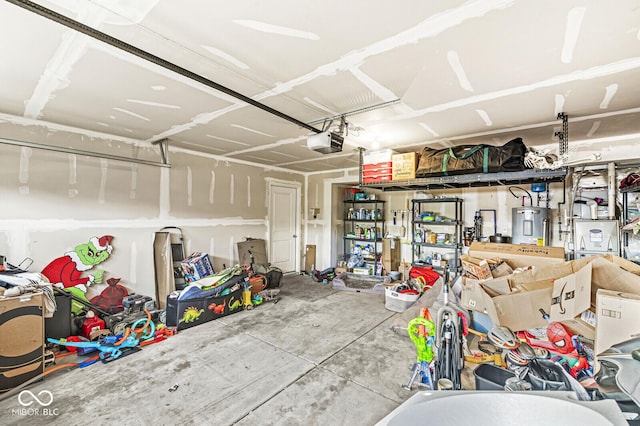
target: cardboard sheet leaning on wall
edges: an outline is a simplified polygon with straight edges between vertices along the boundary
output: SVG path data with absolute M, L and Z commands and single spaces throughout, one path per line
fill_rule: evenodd
M 184 259 L 183 238 L 181 229 L 176 227 L 166 227 L 155 233 L 153 246 L 154 252 L 154 266 L 156 290 L 156 303 L 160 309 L 166 309 L 166 304 L 167 296 L 175 290 L 181 290 L 185 285 L 184 276 L 181 275 L 180 268 L 180 261 Z
M 265 240 L 259 239 L 247 238 L 245 241 L 237 243 L 238 256 L 240 265 L 249 265 L 253 262 L 253 271 L 257 274 L 265 275 L 267 279 L 267 288 L 275 288 L 279 287 L 280 280 L 283 274 L 281 270 L 278 268 L 271 266 L 268 260 Z

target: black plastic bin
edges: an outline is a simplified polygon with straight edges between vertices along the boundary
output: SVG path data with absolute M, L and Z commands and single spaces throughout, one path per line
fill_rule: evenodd
M 474 371 L 476 390 L 489 390 L 493 391 L 498 390 L 504 390 L 506 380 L 513 377 L 516 377 L 515 373 L 492 364 L 485 363 L 487 364 L 480 364 Z

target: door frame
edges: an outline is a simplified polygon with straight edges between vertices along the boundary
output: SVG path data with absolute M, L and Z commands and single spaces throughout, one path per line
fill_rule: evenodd
M 295 235 L 298 235 L 295 239 L 295 251 L 294 258 L 295 272 L 298 273 L 301 271 L 300 259 L 301 245 L 301 214 L 302 196 L 301 192 L 302 186 L 301 182 L 282 180 L 280 179 L 267 177 L 265 180 L 267 184 L 266 193 L 267 212 L 266 231 L 268 245 L 267 252 L 270 260 L 270 254 L 272 235 L 271 231 L 272 227 L 272 215 L 271 198 L 272 188 L 275 186 L 291 188 L 295 190 L 295 200 L 294 204 L 295 210 L 293 213 L 295 221 Z

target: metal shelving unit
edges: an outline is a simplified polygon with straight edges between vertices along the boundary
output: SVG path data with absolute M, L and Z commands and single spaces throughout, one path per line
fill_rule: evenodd
M 369 265 L 373 265 L 374 273 L 377 273 L 376 269 L 377 263 L 380 259 L 382 254 L 382 239 L 385 234 L 384 209 L 385 205 L 385 201 L 381 200 L 344 200 L 343 225 L 344 233 L 343 238 L 344 260 L 348 260 L 350 256 L 356 251 L 359 251 L 363 258 Z M 370 249 L 366 255 L 362 255 L 362 248 L 370 245 Z M 356 250 L 356 246 L 361 249 Z
M 462 206 L 463 200 L 459 198 L 435 198 L 433 199 L 412 199 L 412 265 L 424 266 L 431 264 L 435 270 L 442 271 L 446 269 L 441 266 L 433 265 L 435 256 L 453 252 L 453 258 L 448 260 L 447 268 L 454 276 L 460 272 L 460 257 L 462 253 L 462 237 L 463 217 Z M 434 256 L 429 253 L 424 253 L 429 249 L 433 249 Z

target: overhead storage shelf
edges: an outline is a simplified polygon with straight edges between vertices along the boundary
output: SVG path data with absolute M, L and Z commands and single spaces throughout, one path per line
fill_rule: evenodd
M 528 169 L 520 171 L 510 172 L 484 173 L 467 174 L 419 178 L 408 180 L 371 183 L 361 183 L 360 186 L 364 188 L 379 189 L 385 191 L 398 191 L 428 189 L 447 189 L 471 187 L 483 187 L 533 183 L 544 182 L 560 182 L 564 180 L 569 170 L 566 167 L 557 169 Z
M 621 188 L 619 188 L 619 192 L 622 193 L 631 193 L 640 192 L 640 183 L 635 183 L 635 184 Z

